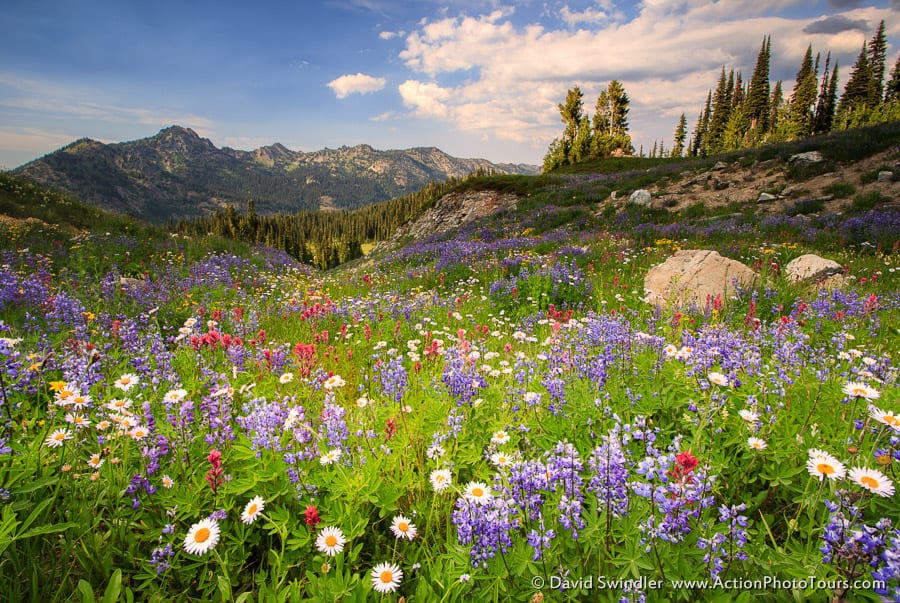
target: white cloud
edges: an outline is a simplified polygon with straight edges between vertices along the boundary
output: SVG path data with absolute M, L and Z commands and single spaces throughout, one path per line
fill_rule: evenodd
M 603 10 L 599 10 L 589 7 L 581 12 L 576 12 L 571 10 L 568 5 L 564 5 L 560 11 L 560 18 L 571 27 L 573 27 L 580 23 L 597 24 L 606 22 L 610 20 L 610 15 Z
M 715 87 L 721 66 L 743 72 L 744 80 L 749 80 L 763 37 L 770 34 L 773 46 L 773 79 L 792 78 L 811 39 L 801 29 L 819 18 L 795 19 L 776 15 L 787 6 L 803 4 L 806 0 L 733 0 L 713 3 L 708 0 L 644 0 L 640 14 L 629 22 L 607 22 L 590 30 L 556 29 L 537 24 L 516 27 L 509 18 L 510 12 L 498 10 L 486 15 L 463 15 L 431 21 L 422 20 L 408 36 L 400 58 L 416 74 L 398 87 L 402 100 L 413 116 L 446 121 L 460 130 L 501 139 L 543 142 L 543 148 L 562 130 L 557 105 L 565 96 L 566 90 L 578 84 L 585 94 L 585 110 L 592 114 L 597 95 L 613 79 L 621 80 L 632 100 L 630 117 L 633 135 L 647 136 L 645 146 L 658 138 L 670 139 L 679 115 L 684 111 L 691 126 L 709 89 Z M 565 6 L 559 14 L 569 25 L 586 22 L 600 23 L 606 9 L 615 9 L 608 1 L 578 13 Z M 884 17 L 889 28 L 900 25 L 900 15 L 892 11 L 869 8 L 848 12 L 847 17 L 876 23 Z M 829 47 L 813 49 L 835 53 L 850 47 L 845 38 L 859 38 L 855 53 L 865 37 L 861 32 L 845 32 L 828 40 Z M 789 75 L 775 75 L 776 68 Z M 841 59 L 842 66 L 853 61 Z
M 390 40 L 397 37 L 401 37 L 405 35 L 405 32 L 401 30 L 396 32 L 392 31 L 383 31 L 379 33 L 379 38 L 382 40 Z
M 342 99 L 352 94 L 364 94 L 376 92 L 382 90 L 386 84 L 385 78 L 375 77 L 361 73 L 357 73 L 353 75 L 343 75 L 331 81 L 327 85 L 335 94 L 338 99 Z

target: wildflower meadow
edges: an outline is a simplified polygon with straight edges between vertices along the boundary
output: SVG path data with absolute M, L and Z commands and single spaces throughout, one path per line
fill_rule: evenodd
M 847 216 L 779 216 L 663 226 L 626 214 L 597 229 L 574 223 L 543 232 L 559 208 L 545 207 L 529 221 L 505 214 L 323 274 L 279 252 L 211 239 L 149 236 L 144 232 L 71 232 L 38 224 L 0 227 L 0 599 L 10 601 L 534 601 L 900 601 L 900 389 L 900 270 L 898 214 L 882 210 Z M 753 267 L 763 277 L 756 287 L 687 307 L 647 304 L 642 278 L 679 248 L 710 248 Z M 810 251 L 844 265 L 843 285 L 836 288 L 787 281 L 780 267 Z

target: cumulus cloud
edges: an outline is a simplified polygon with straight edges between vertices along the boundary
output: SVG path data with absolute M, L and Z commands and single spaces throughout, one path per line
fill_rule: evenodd
M 602 10 L 598 10 L 590 7 L 581 12 L 572 11 L 567 4 L 560 9 L 559 17 L 572 28 L 580 23 L 597 24 L 607 22 L 610 18 L 609 14 Z
M 375 77 L 361 73 L 357 73 L 352 75 L 343 75 L 326 84 L 335 94 L 338 99 L 342 99 L 352 94 L 365 94 L 380 91 L 385 87 L 386 83 L 385 78 Z
M 803 32 L 811 34 L 836 34 L 846 31 L 857 30 L 867 32 L 869 28 L 868 20 L 862 19 L 851 19 L 843 15 L 833 15 L 813 22 L 804 27 Z
M 703 0 L 643 0 L 639 14 L 628 22 L 614 17 L 591 29 L 557 28 L 542 24 L 515 25 L 506 10 L 421 21 L 407 37 L 400 59 L 415 74 L 397 88 L 406 107 L 414 116 L 445 121 L 461 131 L 546 146 L 561 130 L 558 105 L 567 90 L 578 84 L 584 93 L 584 111 L 592 113 L 597 96 L 613 78 L 622 82 L 631 98 L 632 135 L 669 140 L 682 111 L 693 121 L 709 89 L 714 88 L 722 66 L 739 71 L 749 80 L 762 39 L 769 34 L 773 41 L 772 80 L 793 76 L 810 41 L 804 26 L 844 32 L 830 38 L 828 51 L 842 56 L 841 64 L 851 61 L 859 46 L 859 33 L 847 31 L 847 24 L 858 30 L 865 22 L 880 19 L 885 12 L 870 7 L 852 12 L 853 19 L 832 17 L 819 21 L 786 16 L 786 7 L 803 5 L 809 0 L 730 0 L 726 3 Z M 567 5 L 557 14 L 569 25 L 599 21 L 614 6 L 607 2 L 577 13 Z

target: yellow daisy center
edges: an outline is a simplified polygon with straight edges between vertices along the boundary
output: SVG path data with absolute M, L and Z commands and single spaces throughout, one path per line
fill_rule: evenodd
M 867 393 L 867 390 L 863 388 L 858 388 L 858 387 L 852 389 L 852 395 L 854 396 L 865 397 Z
M 61 441 L 65 439 L 66 435 L 65 433 L 58 433 L 53 435 L 54 440 L 57 441 Z
M 393 573 L 389 570 L 385 570 L 381 572 L 379 579 L 386 584 L 393 582 Z
M 409 530 L 409 526 L 410 525 L 405 522 L 400 522 L 397 526 L 399 530 L 403 532 L 407 532 Z
M 480 497 L 484 495 L 484 491 L 480 488 L 476 487 L 472 489 L 471 494 L 476 497 Z
M 337 542 L 337 537 L 332 534 L 328 534 L 325 538 L 325 545 L 329 547 L 333 547 L 336 546 Z
M 208 528 L 202 527 L 195 532 L 194 537 L 195 542 L 202 543 L 209 539 L 211 532 Z
M 871 489 L 876 489 L 880 487 L 880 482 L 876 479 L 867 475 L 865 475 L 860 478 L 860 483 L 867 487 Z
M 247 510 L 247 514 L 251 516 L 256 514 L 258 510 L 258 505 L 254 503 L 249 506 Z
M 825 463 L 819 463 L 816 467 L 820 474 L 826 475 L 830 475 L 835 472 L 835 468 L 829 464 Z
M 884 423 L 891 426 L 896 427 L 900 426 L 900 420 L 898 417 L 891 415 L 884 415 L 882 419 Z

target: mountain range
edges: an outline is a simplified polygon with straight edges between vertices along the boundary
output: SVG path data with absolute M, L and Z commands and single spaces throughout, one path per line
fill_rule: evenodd
M 464 177 L 476 171 L 517 174 L 533 174 L 539 172 L 539 166 L 516 164 L 496 164 L 483 159 L 462 159 L 453 157 L 434 147 L 381 151 L 365 145 L 309 152 L 293 151 L 278 143 L 249 151 L 218 147 L 189 128 L 171 126 L 148 138 L 127 142 L 106 144 L 87 138 L 79 139 L 60 149 L 17 168 L 13 172 L 40 183 L 72 193 L 88 204 L 158 223 L 208 214 L 230 206 L 243 210 L 251 199 L 258 214 L 290 213 L 302 210 L 352 209 L 415 192 L 431 182 Z

